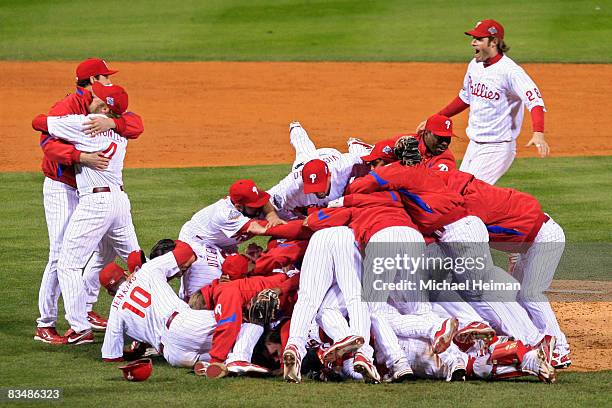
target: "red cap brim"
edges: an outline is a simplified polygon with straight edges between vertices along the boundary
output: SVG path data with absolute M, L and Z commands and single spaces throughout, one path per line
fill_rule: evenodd
M 261 197 L 259 197 L 259 199 L 254 202 L 243 204 L 246 206 L 252 208 L 258 208 L 262 207 L 269 201 L 270 197 L 270 196 L 267 192 L 263 191 L 261 193 Z
M 325 178 L 325 179 L 316 183 L 309 183 L 305 185 L 304 186 L 304 192 L 305 194 L 318 193 L 322 193 L 326 191 L 327 187 L 327 178 Z

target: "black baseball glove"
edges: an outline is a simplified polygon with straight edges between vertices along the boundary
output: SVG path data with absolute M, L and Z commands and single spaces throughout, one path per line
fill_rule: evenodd
M 272 289 L 264 289 L 255 296 L 252 300 L 248 312 L 248 322 L 264 326 L 277 319 L 277 313 L 279 309 L 279 300 L 278 293 Z
M 403 165 L 412 166 L 418 164 L 422 161 L 422 157 L 418 148 L 419 143 L 417 139 L 412 136 L 403 136 L 396 141 L 394 148 L 394 153 L 396 157 L 400 160 Z

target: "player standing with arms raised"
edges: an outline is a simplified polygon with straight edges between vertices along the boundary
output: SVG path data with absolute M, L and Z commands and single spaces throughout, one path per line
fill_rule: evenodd
M 531 112 L 533 135 L 527 146 L 535 145 L 541 157 L 549 156 L 550 148 L 544 137 L 544 102 L 537 86 L 522 68 L 511 59 L 505 55 L 509 48 L 504 41 L 504 27 L 496 20 L 482 20 L 477 23 L 474 29 L 464 33 L 473 37 L 471 45 L 475 52 L 474 58 L 468 66 L 463 85 L 457 97 L 438 113 L 442 115 L 451 117 L 470 107 L 468 127 L 466 131 L 470 141 L 459 170 L 473 174 L 478 178 L 493 185 L 508 170 L 516 155 L 516 142 L 521 128 L 525 106 Z M 425 121 L 417 126 L 417 131 L 424 129 Z

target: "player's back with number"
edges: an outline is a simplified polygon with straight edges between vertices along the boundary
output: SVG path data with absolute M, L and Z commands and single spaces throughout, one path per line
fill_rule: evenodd
M 114 358 L 122 355 L 123 343 L 123 333 L 136 340 L 148 343 L 157 348 L 160 343 L 161 336 L 165 328 L 166 321 L 173 312 L 190 307 L 178 297 L 166 280 L 178 272 L 178 267 L 173 254 L 169 253 L 145 263 L 143 267 L 129 277 L 118 289 L 112 303 L 102 353 L 104 358 Z

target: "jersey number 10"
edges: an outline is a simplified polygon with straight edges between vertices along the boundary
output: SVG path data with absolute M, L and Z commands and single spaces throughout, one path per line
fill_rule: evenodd
M 151 294 L 145 290 L 136 285 L 130 293 L 129 297 L 133 301 L 139 306 L 143 309 L 148 308 L 151 304 Z M 144 312 L 131 304 L 127 300 L 122 304 L 122 309 L 127 309 L 139 316 L 139 317 L 144 318 L 145 316 Z

